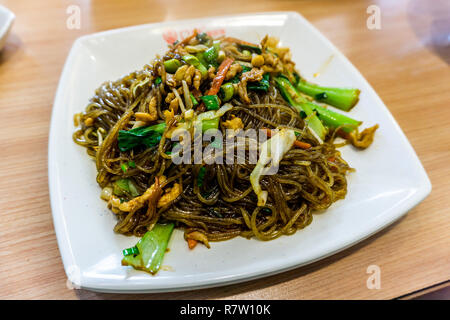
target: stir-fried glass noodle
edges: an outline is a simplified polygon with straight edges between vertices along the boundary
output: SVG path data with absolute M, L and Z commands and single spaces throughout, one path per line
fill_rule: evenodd
M 228 37 L 213 39 L 204 33 L 194 31 L 193 35 L 172 45 L 162 57 L 157 56 L 150 64 L 117 80 L 103 83 L 95 92 L 84 112 L 75 115 L 75 124 L 80 127 L 73 135 L 73 141 L 87 149 L 88 155 L 94 159 L 97 167 L 97 182 L 103 189 L 101 195 L 118 219 L 114 231 L 120 234 L 142 236 L 159 224 L 173 223 L 176 228 L 182 228 L 191 248 L 199 241 L 209 247 L 209 241 L 227 240 L 237 236 L 267 240 L 294 233 L 311 223 L 313 211 L 326 209 L 336 201 L 345 197 L 347 192 L 346 174 L 353 170 L 342 157 L 337 147 L 350 143 L 359 148 L 369 147 L 377 126 L 358 132 L 360 122 L 327 107 L 326 103 L 345 111 L 350 110 L 358 101 L 359 89 L 325 88 L 307 82 L 298 75 L 288 47 L 279 47 L 277 39 L 266 36 L 259 45 Z M 195 162 L 175 164 L 171 154 L 176 144 L 193 150 L 195 139 L 178 142 L 172 140 L 176 128 L 184 128 L 192 132 L 195 123 L 201 123 L 203 129 L 215 129 L 222 133 L 223 141 L 202 142 L 202 148 L 212 144 L 216 150 L 215 156 L 225 159 L 230 152 L 232 163 L 225 161 L 215 163 Z M 275 144 L 283 145 L 269 150 L 272 163 L 278 156 L 279 168 L 275 174 L 263 174 L 262 168 L 271 161 L 252 163 L 247 155 L 243 158 L 226 145 L 227 129 L 234 129 L 235 134 L 250 129 L 260 130 Z M 248 155 L 252 148 L 261 153 L 264 144 L 245 135 L 243 147 Z M 344 138 L 339 145 L 335 143 L 337 137 Z

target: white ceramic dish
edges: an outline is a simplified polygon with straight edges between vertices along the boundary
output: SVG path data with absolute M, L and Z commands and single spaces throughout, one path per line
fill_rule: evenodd
M 54 102 L 49 143 L 49 182 L 54 224 L 65 269 L 75 283 L 86 289 L 111 292 L 150 292 L 184 290 L 228 284 L 269 275 L 307 264 L 338 252 L 368 237 L 392 223 L 425 198 L 431 192 L 431 184 L 413 149 L 386 107 L 368 83 L 356 69 L 333 45 L 299 14 L 292 12 L 275 12 L 160 23 L 114 30 L 81 37 L 76 40 L 66 61 Z M 180 231 L 175 231 L 163 263 L 166 267 L 155 276 L 120 266 L 123 249 L 134 245 L 138 239 L 115 234 L 112 230 L 116 220 L 99 197 L 100 190 L 95 181 L 96 172 L 94 163 L 87 156 L 84 149 L 72 143 L 73 114 L 82 111 L 95 90 L 103 81 L 115 79 L 148 63 L 156 54 L 166 52 L 166 42 L 187 35 L 195 27 L 256 42 L 266 34 L 278 36 L 283 44 L 291 48 L 294 60 L 303 76 L 324 85 L 358 87 L 361 91 L 360 103 L 351 111 L 351 116 L 365 121 L 364 125 L 381 124 L 372 147 L 360 152 L 349 146 L 342 149 L 344 157 L 357 171 L 349 175 L 348 195 L 345 200 L 339 201 L 323 214 L 316 214 L 310 226 L 292 236 L 285 236 L 270 242 L 237 238 L 230 241 L 213 243 L 211 250 L 199 245 L 194 251 L 189 251 Z M 320 68 L 322 73 L 316 78 L 312 77 Z M 328 61 L 326 68 L 321 68 Z
M 0 5 L 0 51 L 2 50 L 5 44 L 11 28 L 15 18 L 15 16 L 10 10 L 5 7 Z

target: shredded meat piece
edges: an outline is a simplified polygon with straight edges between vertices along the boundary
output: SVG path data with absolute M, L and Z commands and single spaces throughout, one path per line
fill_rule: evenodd
M 156 197 L 159 199 L 162 193 L 161 184 L 167 179 L 163 176 L 155 178 L 155 182 L 140 196 L 134 198 L 126 202 L 121 203 L 114 199 L 110 200 L 112 207 L 118 207 L 119 210 L 125 212 L 134 212 L 143 207 L 152 197 Z
M 167 205 L 173 201 L 180 195 L 182 191 L 182 187 L 179 183 L 175 183 L 172 188 L 168 189 L 164 195 L 159 199 L 157 206 L 159 208 Z
M 242 74 L 240 83 L 238 85 L 238 93 L 240 97 L 245 103 L 250 104 L 250 100 L 247 93 L 247 82 L 251 81 L 249 82 L 261 81 L 263 77 L 264 71 L 261 69 L 256 68 L 252 68 L 251 70 Z
M 360 133 L 356 130 L 349 134 L 347 136 L 352 145 L 358 148 L 364 149 L 370 146 L 372 143 L 374 139 L 374 135 L 379 126 L 378 124 L 377 124 L 373 126 L 365 129 Z
M 195 89 L 199 90 L 200 84 L 201 86 L 202 75 L 200 71 L 196 69 L 194 74 L 193 83 Z
M 242 67 L 239 63 L 236 63 L 232 64 L 225 77 L 225 80 L 229 80 L 233 78 L 239 73 L 242 71 Z

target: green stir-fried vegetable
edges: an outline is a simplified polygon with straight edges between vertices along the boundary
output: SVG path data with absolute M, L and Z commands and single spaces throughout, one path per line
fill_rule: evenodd
M 300 80 L 296 87 L 299 91 L 308 95 L 314 98 L 315 100 L 329 104 L 338 108 L 345 111 L 348 111 L 358 102 L 360 90 L 358 89 L 346 88 L 324 87 L 314 84 L 308 82 L 304 80 Z
M 136 245 L 136 249 L 126 249 L 124 252 L 124 257 L 122 260 L 122 265 L 131 266 L 136 269 L 146 271 L 155 274 L 160 269 L 169 240 L 174 228 L 173 222 L 168 224 L 156 224 L 151 231 L 149 231 L 140 239 Z
M 152 147 L 158 144 L 165 129 L 166 125 L 163 121 L 162 123 L 151 126 L 138 127 L 134 129 L 128 130 L 120 130 L 118 137 L 118 143 L 120 151 L 124 152 L 132 149 L 137 146 L 144 145 L 147 147 Z
M 307 103 L 308 101 L 297 93 L 295 89 L 288 79 L 284 77 L 276 77 L 275 81 L 280 90 L 280 92 L 287 102 L 296 109 L 300 112 L 302 111 L 306 113 L 307 117 L 309 118 L 308 123 L 309 128 L 322 140 L 324 140 L 327 132 L 326 128 L 324 127 L 322 123 L 314 112 L 313 108 Z

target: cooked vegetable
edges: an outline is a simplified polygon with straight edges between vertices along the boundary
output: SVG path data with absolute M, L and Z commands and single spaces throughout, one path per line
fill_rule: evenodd
M 231 100 L 234 95 L 234 87 L 232 83 L 229 82 L 222 85 L 220 91 L 222 100 L 226 102 L 230 100 Z
M 324 124 L 326 126 L 333 129 L 336 129 L 340 127 L 343 131 L 350 133 L 356 129 L 360 126 L 362 122 L 351 118 L 345 115 L 336 112 L 319 105 L 313 103 L 307 102 L 307 103 L 313 110 L 317 112 L 319 118 Z
M 113 187 L 113 191 L 114 195 L 121 196 L 128 194 L 134 197 L 139 196 L 140 193 L 138 191 L 136 187 L 130 179 L 123 178 L 125 179 L 119 179 L 114 182 Z
M 152 147 L 158 144 L 165 129 L 166 125 L 164 122 L 152 126 L 148 126 L 140 127 L 134 129 L 128 130 L 120 130 L 118 137 L 118 143 L 120 151 L 124 152 L 132 149 L 138 146 L 143 145 L 147 147 Z
M 135 255 L 139 254 L 139 251 L 137 247 L 135 247 L 137 246 L 126 249 L 123 250 L 123 254 L 124 256 Z
M 279 132 L 271 138 L 265 141 L 260 147 L 260 157 L 256 165 L 250 175 L 250 181 L 254 191 L 258 198 L 257 206 L 263 206 L 267 203 L 268 192 L 262 190 L 260 183 L 261 176 L 270 168 L 278 166 L 283 157 L 291 148 L 296 140 L 296 136 L 293 130 L 284 128 L 279 130 Z M 266 167 L 270 162 L 270 165 L 267 169 Z
M 191 93 L 190 92 L 190 97 L 194 107 L 198 105 L 198 102 L 194 95 Z
M 219 109 L 220 103 L 219 99 L 217 95 L 204 95 L 206 96 L 202 96 L 201 99 L 205 105 L 207 110 L 215 110 Z
M 327 87 L 320 86 L 316 84 L 310 83 L 304 80 L 300 80 L 298 83 L 296 88 L 300 91 L 314 98 L 315 100 L 329 104 L 338 108 L 345 111 L 348 111 L 355 106 L 359 99 L 360 90 L 358 89 L 345 88 Z
M 221 64 L 218 69 L 217 73 L 209 90 L 206 95 L 217 95 L 224 80 L 227 72 L 234 60 L 234 59 L 230 58 L 226 58 Z M 202 112 L 205 110 L 205 106 L 202 102 L 198 108 L 198 112 Z
M 326 135 L 327 131 L 309 104 L 307 104 L 307 100 L 299 95 L 289 80 L 283 77 L 276 77 L 275 81 L 279 88 L 282 95 L 290 105 L 294 107 L 298 112 L 304 111 L 309 119 L 307 120 L 308 126 L 315 135 L 322 141 L 324 140 Z
M 269 74 L 264 74 L 262 80 L 257 82 L 249 82 L 247 86 L 248 90 L 252 90 L 261 91 L 267 92 L 270 86 L 269 79 Z
M 212 46 L 203 53 L 204 60 L 208 63 L 213 65 L 217 63 L 218 55 L 219 57 L 220 45 L 220 41 L 214 41 Z
M 219 123 L 219 118 L 216 118 L 208 120 L 203 120 L 202 123 L 202 131 L 205 132 L 210 129 L 218 129 Z
M 172 59 L 164 61 L 164 66 L 166 71 L 170 73 L 175 73 L 180 66 L 181 66 L 181 62 L 179 60 L 175 59 Z
M 138 252 L 137 254 L 126 255 L 122 260 L 122 265 L 127 266 L 131 266 L 136 269 L 146 271 L 155 274 L 160 269 L 168 243 L 174 227 L 174 223 L 170 223 L 166 224 L 156 224 L 151 231 L 149 231 L 140 239 L 136 245 Z
M 294 142 L 294 146 L 298 147 L 302 149 L 307 149 L 311 148 L 311 144 L 304 142 L 303 142 L 299 140 L 295 140 Z M 275 133 L 271 130 L 266 128 L 262 128 L 263 131 L 265 131 L 268 137 L 272 137 L 274 134 Z
M 205 77 L 207 75 L 208 71 L 204 65 L 200 62 L 198 58 L 192 55 L 184 55 L 182 59 L 187 63 L 194 66 L 196 68 L 201 72 L 202 76 L 203 77 Z

